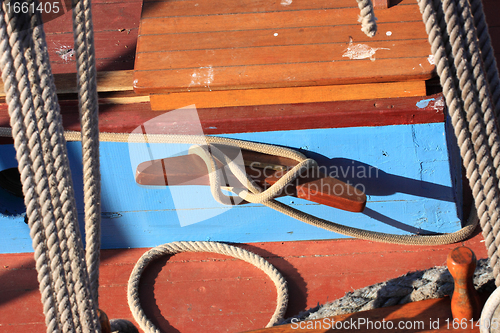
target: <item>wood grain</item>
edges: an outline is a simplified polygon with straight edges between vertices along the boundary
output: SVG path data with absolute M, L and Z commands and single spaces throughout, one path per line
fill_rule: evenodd
M 267 89 L 256 89 L 201 92 L 187 92 L 164 94 L 154 94 L 150 97 L 152 110 L 161 111 L 175 109 L 194 104 L 198 108 L 209 108 L 234 106 L 267 105 L 302 103 L 321 102 L 347 100 L 392 98 L 401 97 L 420 96 L 425 95 L 425 83 L 422 81 L 409 81 L 407 82 L 372 84 L 343 85 L 308 87 L 298 87 Z
M 233 15 L 219 14 L 219 6 L 217 2 L 216 11 L 211 15 L 165 17 L 145 18 L 141 20 L 139 35 L 170 33 L 194 33 L 212 31 L 249 30 L 290 28 L 297 27 L 311 27 L 337 25 L 358 25 L 359 7 L 349 8 L 309 9 L 298 12 L 286 10 L 254 13 L 249 10 Z M 377 17 L 380 22 L 420 21 L 421 17 L 418 7 L 415 3 L 414 5 L 399 5 L 387 10 L 378 10 Z M 299 21 L 297 15 L 302 15 Z M 405 0 L 407 4 L 411 0 Z
M 138 53 L 136 59 L 136 66 L 143 71 L 172 69 L 174 63 L 177 70 L 191 69 L 195 71 L 209 63 L 212 68 L 269 64 L 301 64 L 319 62 L 341 62 L 340 66 L 349 66 L 350 59 L 347 55 L 351 50 L 355 53 L 360 44 L 356 43 L 343 43 L 317 43 L 305 45 L 271 46 L 216 49 L 205 50 L 171 51 L 144 53 Z M 375 67 L 373 63 L 366 62 L 384 59 L 389 59 L 393 62 L 409 58 L 426 58 L 430 55 L 428 48 L 421 48 L 422 40 L 405 40 L 389 45 L 387 41 L 377 42 L 368 42 L 361 44 L 373 49 L 373 55 L 367 57 L 362 62 L 367 68 Z M 196 78 L 191 78 L 191 82 L 197 82 Z M 216 82 L 215 73 L 212 81 Z M 427 62 L 426 67 L 429 67 Z
M 98 92 L 132 91 L 133 71 L 130 70 L 126 71 L 97 72 L 97 88 Z M 58 94 L 73 93 L 77 93 L 76 80 L 76 73 L 66 73 L 62 74 L 55 74 L 54 78 Z M 3 81 L 0 84 L 0 96 L 5 96 Z
M 204 16 L 216 14 L 235 14 L 243 12 L 251 12 L 255 13 L 260 12 L 287 11 L 307 10 L 314 9 L 349 8 L 358 8 L 356 3 L 351 0 L 338 0 L 334 1 L 322 0 L 317 1 L 295 0 L 288 3 L 284 1 L 248 0 L 235 1 L 225 0 L 218 1 L 216 6 L 208 2 L 202 2 L 194 0 L 178 1 L 144 0 L 142 18 L 163 17 L 192 16 Z M 388 0 L 378 0 L 376 5 L 387 8 L 387 4 Z
M 359 28 L 358 24 L 348 25 L 333 25 L 323 26 L 283 28 L 278 31 L 274 28 L 254 30 L 219 31 L 211 32 L 201 32 L 194 34 L 190 34 L 188 38 L 183 34 L 142 35 L 137 49 L 137 53 L 163 51 L 208 50 L 251 47 L 321 44 L 330 43 L 343 43 L 346 49 L 349 42 L 349 36 L 356 43 L 379 42 L 384 41 L 389 42 L 393 40 L 427 40 L 424 28 L 419 20 L 414 22 L 407 22 L 403 25 L 398 22 L 392 23 L 377 23 L 379 33 L 372 38 L 367 37 Z M 386 35 L 390 31 L 390 36 Z M 278 35 L 274 36 L 277 31 Z
M 136 57 L 134 90 L 141 93 L 170 93 L 175 92 L 333 85 L 430 79 L 433 75 L 434 66 L 427 59 L 430 53 L 430 49 L 418 6 L 409 0 L 405 0 L 395 6 L 377 11 L 379 34 L 372 40 L 363 35 L 357 21 L 359 10 L 354 3 L 320 1 L 316 2 L 294 1 L 290 6 L 275 2 L 259 5 L 261 1 L 231 2 L 227 0 L 216 3 L 206 1 L 167 1 L 146 2 L 142 13 Z

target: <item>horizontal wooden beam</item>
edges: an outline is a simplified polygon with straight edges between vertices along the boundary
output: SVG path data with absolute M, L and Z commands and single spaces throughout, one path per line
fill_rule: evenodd
M 123 71 L 109 71 L 97 72 L 97 80 L 98 92 L 133 91 L 133 70 L 125 70 Z M 77 88 L 76 73 L 64 73 L 62 74 L 54 74 L 54 79 L 58 94 L 65 94 L 76 93 L 78 92 Z M 5 96 L 3 81 L 0 81 L 0 98 Z
M 207 108 L 241 106 L 289 104 L 354 100 L 377 99 L 419 96 L 426 96 L 425 81 L 407 81 L 386 83 L 320 86 L 256 89 L 249 89 L 203 92 L 184 92 L 165 94 L 151 94 L 151 110 L 160 111 L 175 109 L 195 104 L 197 108 Z

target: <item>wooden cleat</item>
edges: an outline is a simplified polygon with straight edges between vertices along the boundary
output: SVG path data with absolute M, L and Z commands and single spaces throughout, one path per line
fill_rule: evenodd
M 454 280 L 454 290 L 451 301 L 451 309 L 454 320 L 460 321 L 465 320 L 469 321 L 479 319 L 481 309 L 477 292 L 474 287 L 473 282 L 473 275 L 476 268 L 476 258 L 472 250 L 466 247 L 458 247 L 450 252 L 447 259 L 447 266 Z

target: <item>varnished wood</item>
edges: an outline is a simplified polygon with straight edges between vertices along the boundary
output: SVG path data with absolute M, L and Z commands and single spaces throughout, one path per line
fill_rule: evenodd
M 430 50 L 418 6 L 409 0 L 405 0 L 391 8 L 378 10 L 379 35 L 373 41 L 363 35 L 357 21 L 359 10 L 355 3 L 331 2 L 324 0 L 312 2 L 303 0 L 262 3 L 249 1 L 232 2 L 226 0 L 220 2 L 198 1 L 172 2 L 168 1 L 146 2 L 143 10 L 137 48 L 134 90 L 143 93 L 163 93 L 222 90 L 320 86 L 415 80 L 425 80 L 433 75 L 434 65 L 427 60 Z M 226 106 L 226 99 L 211 95 L 196 98 L 197 105 L 203 99 L 212 99 L 210 106 Z M 260 105 L 268 103 L 267 99 L 256 103 Z M 232 102 L 228 105 L 251 105 Z M 279 103 L 297 103 L 297 101 L 283 101 Z M 352 51 L 363 47 L 366 51 Z M 364 98 L 361 92 L 356 98 Z
M 479 297 L 474 287 L 473 276 L 476 266 L 476 258 L 471 249 L 462 246 L 451 251 L 448 256 L 447 261 L 448 269 L 453 277 L 454 281 L 454 290 L 451 302 L 451 309 L 453 316 L 453 318 L 459 321 L 466 320 L 478 320 L 480 316 Z
M 320 86 L 256 89 L 248 89 L 202 92 L 186 92 L 163 94 L 154 94 L 150 96 L 152 110 L 159 111 L 171 110 L 194 104 L 198 108 L 205 108 L 260 105 L 271 105 L 337 101 L 354 100 L 361 99 L 376 99 L 419 96 L 425 96 L 425 83 L 421 81 L 409 81 L 405 82 L 370 84 L 344 85 Z
M 282 130 L 296 130 L 314 128 L 332 128 L 430 123 L 444 122 L 444 104 L 442 94 L 432 96 L 388 99 L 343 101 L 318 103 L 270 105 L 197 109 L 203 134 L 212 135 L 224 133 L 237 133 Z M 130 133 L 135 130 L 138 126 L 157 117 L 160 113 L 152 111 L 149 103 L 136 103 L 124 105 L 112 104 L 100 104 L 100 116 L 99 127 L 101 132 L 113 132 Z M 68 130 L 80 130 L 78 107 L 78 103 L 73 96 L 73 100 L 61 101 L 61 109 L 64 127 Z M 187 120 L 180 117 L 169 117 L 168 122 L 162 121 L 155 126 L 149 125 L 147 130 L 153 133 L 165 133 L 165 128 L 169 126 L 174 122 L 181 124 Z M 0 126 L 9 127 L 9 118 L 6 104 L 0 104 Z M 12 139 L 0 138 L 0 143 L 12 143 Z
M 357 4 L 351 0 L 340 0 L 332 1 L 324 0 L 312 1 L 302 0 L 284 1 L 248 0 L 242 0 L 235 2 L 228 0 L 219 0 L 216 6 L 210 4 L 210 2 L 202 2 L 194 0 L 177 1 L 161 0 L 144 0 L 142 18 L 165 17 L 194 16 L 206 16 L 216 14 L 237 14 L 242 12 L 249 13 L 255 13 L 285 11 L 310 10 L 319 9 L 348 8 L 357 8 Z M 387 3 L 389 0 L 382 0 Z
M 304 178 L 299 178 L 290 183 L 287 187 L 284 188 L 284 193 L 288 195 L 295 196 L 299 198 L 348 211 L 357 212 L 362 212 L 366 204 L 366 196 L 363 192 L 352 186 L 352 184 L 347 184 L 333 177 L 326 177 L 320 174 L 320 170 L 315 168 L 308 171 L 308 177 Z M 272 185 L 278 181 L 283 175 L 283 171 L 277 171 L 265 179 L 266 183 Z

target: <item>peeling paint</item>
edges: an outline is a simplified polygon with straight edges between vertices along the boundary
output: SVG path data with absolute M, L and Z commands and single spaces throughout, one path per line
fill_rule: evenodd
M 428 61 L 431 65 L 435 65 L 435 62 L 434 55 L 429 55 L 427 59 Z
M 373 48 L 365 44 L 354 44 L 351 42 L 348 47 L 344 52 L 341 57 L 347 57 L 351 59 L 356 59 L 356 60 L 369 58 L 370 60 L 375 61 L 375 56 L 374 58 L 375 53 L 379 50 L 391 50 L 388 48 Z
M 425 99 L 420 101 L 416 103 L 416 106 L 419 108 L 426 108 L 429 104 L 430 102 L 436 100 L 433 98 L 429 99 Z
M 279 3 L 283 6 L 288 6 L 292 4 L 293 0 L 281 0 L 281 3 Z
M 392 31 L 387 31 L 386 34 L 386 36 L 391 36 L 392 35 Z
M 54 43 L 54 44 L 56 47 L 55 53 L 63 60 L 66 61 L 72 60 L 72 59 L 74 55 L 74 50 L 72 46 L 70 45 L 62 45 Z

